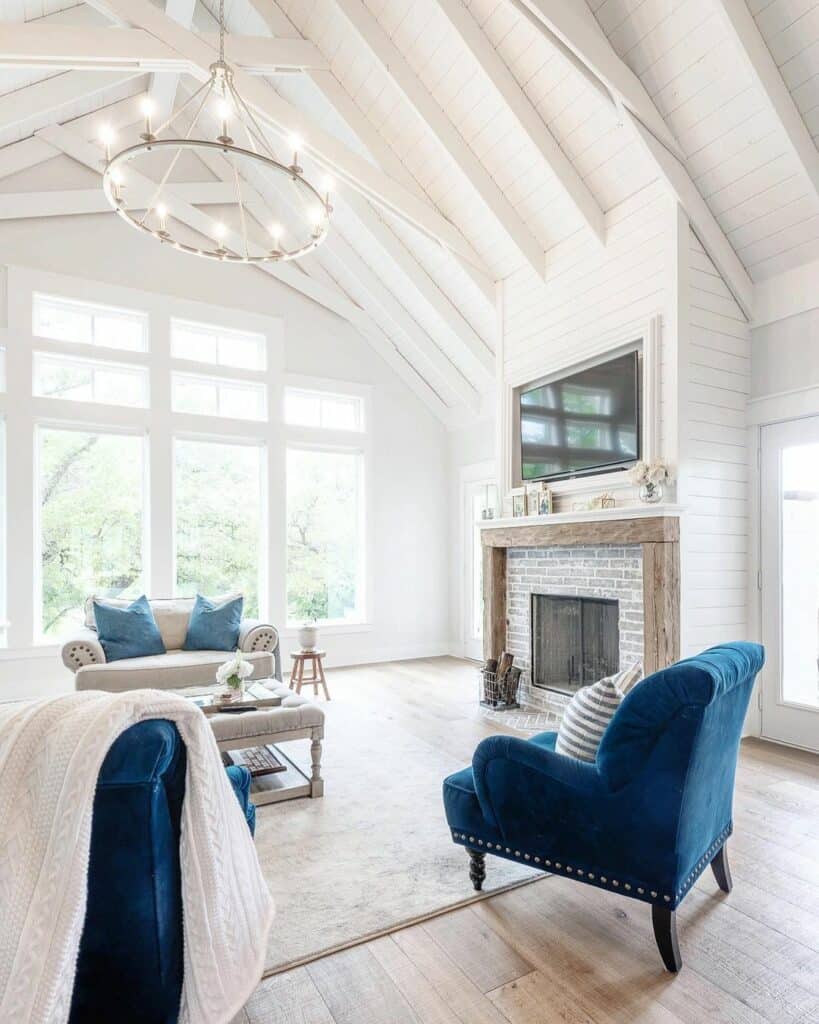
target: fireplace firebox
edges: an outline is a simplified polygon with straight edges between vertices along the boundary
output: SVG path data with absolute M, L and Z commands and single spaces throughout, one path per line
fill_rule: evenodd
M 553 595 L 532 593 L 531 598 L 531 669 L 533 686 L 566 694 L 572 694 L 582 687 L 617 672 L 620 665 L 619 638 L 619 609 L 617 600 L 589 597 Z

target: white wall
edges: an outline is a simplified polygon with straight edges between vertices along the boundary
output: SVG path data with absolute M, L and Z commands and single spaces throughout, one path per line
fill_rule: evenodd
M 325 637 L 329 666 L 446 653 L 449 640 L 449 612 L 447 559 L 449 532 L 448 468 L 446 430 L 348 323 L 252 268 L 224 265 L 181 255 L 127 230 L 113 215 L 36 220 L 0 223 L 0 263 L 37 268 L 94 280 L 275 317 L 284 320 L 284 367 L 286 372 L 372 385 L 373 416 L 372 543 L 373 592 L 369 596 L 371 629 Z M 56 668 L 50 651 L 0 652 L 0 698 L 71 682 L 69 676 Z M 284 480 L 271 481 L 271 501 L 276 499 L 275 487 L 283 489 Z M 13 541 L 14 523 L 8 526 Z
M 812 309 L 754 329 L 752 333 L 753 355 L 751 374 L 751 393 L 754 398 L 811 387 L 819 386 L 819 309 Z M 815 297 L 819 298 L 819 274 L 815 283 Z

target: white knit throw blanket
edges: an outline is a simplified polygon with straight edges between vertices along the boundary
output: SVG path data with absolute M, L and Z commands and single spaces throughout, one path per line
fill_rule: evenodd
M 236 1015 L 261 977 L 274 904 L 262 876 L 251 835 L 221 761 L 214 736 L 201 710 L 184 698 L 146 689 L 118 694 L 85 691 L 43 701 L 0 705 L 0 1021 L 21 1024 L 62 1024 L 68 1019 L 80 939 L 84 922 L 93 802 L 98 774 L 107 751 L 123 730 L 145 719 L 162 718 L 174 721 L 187 748 L 187 767 L 180 841 L 185 969 L 179 1024 L 226 1024 Z

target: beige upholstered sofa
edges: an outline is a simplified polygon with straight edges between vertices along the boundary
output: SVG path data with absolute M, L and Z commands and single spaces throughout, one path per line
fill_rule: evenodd
M 96 689 L 116 692 L 142 688 L 173 689 L 188 686 L 206 685 L 215 681 L 216 668 L 230 656 L 226 651 L 186 651 L 182 649 L 194 603 L 194 598 L 152 599 L 150 604 L 166 649 L 166 654 L 107 662 L 96 631 L 93 609 L 93 598 L 88 597 L 85 608 L 85 626 L 63 645 L 62 661 L 75 675 L 76 690 Z M 274 626 L 251 620 L 243 620 L 240 628 L 239 647 L 254 667 L 253 679 L 274 677 L 281 680 L 281 670 L 278 632 Z M 104 598 L 105 602 L 121 607 L 130 604 L 130 600 Z

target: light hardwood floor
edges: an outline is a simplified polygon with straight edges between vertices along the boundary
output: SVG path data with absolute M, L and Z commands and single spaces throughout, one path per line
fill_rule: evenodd
M 329 956 L 264 981 L 233 1024 L 633 1024 L 651 1021 L 660 1024 L 812 1024 L 819 1021 L 819 757 L 748 739 L 742 745 L 735 801 L 735 833 L 728 845 L 735 887 L 729 896 L 721 895 L 710 872 L 702 876 L 678 914 L 684 968 L 676 977 L 663 971 L 652 935 L 649 909 L 644 905 L 561 878 L 546 879 Z M 489 729 L 475 704 L 474 668 L 450 658 L 327 672 L 333 700 L 379 700 L 386 714 L 398 715 L 414 730 L 465 758 Z M 279 918 L 273 927 L 288 926 Z

